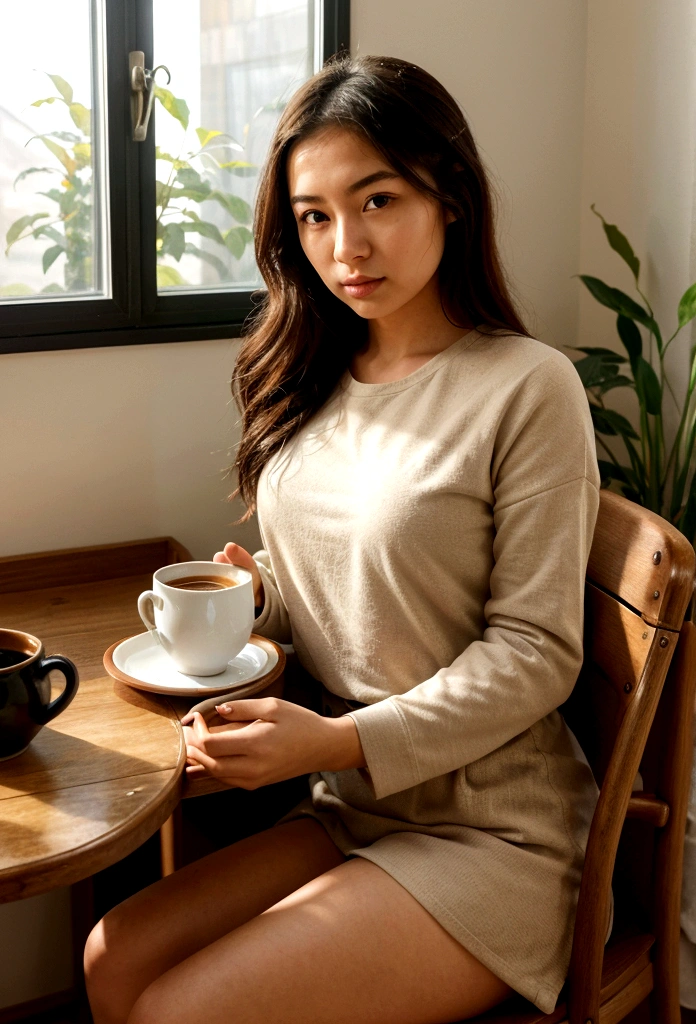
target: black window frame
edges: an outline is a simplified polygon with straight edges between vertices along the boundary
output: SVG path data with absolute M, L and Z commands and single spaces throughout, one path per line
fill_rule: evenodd
M 226 290 L 193 294 L 158 295 L 156 284 L 155 232 L 155 133 L 153 124 L 144 143 L 132 142 L 128 57 L 132 50 L 144 50 L 146 67 L 152 67 L 153 45 L 152 0 L 109 0 L 105 5 L 110 234 L 112 297 L 35 303 L 10 303 L 0 306 L 0 354 L 237 337 L 251 308 L 251 292 Z M 323 6 L 322 62 L 338 52 L 350 50 L 350 0 L 313 0 Z

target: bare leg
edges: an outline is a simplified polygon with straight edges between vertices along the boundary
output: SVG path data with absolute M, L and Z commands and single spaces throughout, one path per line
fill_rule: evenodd
M 94 927 L 85 948 L 85 969 L 88 994 L 95 1024 L 124 1024 L 135 1001 L 148 985 L 174 966 L 229 933 L 345 859 L 321 825 L 312 818 L 301 818 L 254 835 L 200 860 L 146 888 L 112 910 Z
M 288 1024 L 441 1024 L 480 1014 L 511 994 L 511 989 L 458 944 L 400 884 L 375 864 L 357 857 L 337 866 L 299 888 L 272 907 L 177 965 L 148 987 L 133 1008 L 127 1024 L 263 1024 L 273 1020 Z

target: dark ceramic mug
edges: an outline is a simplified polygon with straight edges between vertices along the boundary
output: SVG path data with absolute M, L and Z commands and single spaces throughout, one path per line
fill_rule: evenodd
M 76 666 L 68 659 L 61 656 L 44 657 L 44 649 L 40 640 L 29 634 L 15 629 L 0 629 L 0 761 L 9 759 L 23 752 L 40 729 L 68 706 L 76 694 L 79 680 Z M 51 687 L 48 675 L 52 670 L 59 670 L 66 678 L 65 690 L 55 699 L 50 701 Z

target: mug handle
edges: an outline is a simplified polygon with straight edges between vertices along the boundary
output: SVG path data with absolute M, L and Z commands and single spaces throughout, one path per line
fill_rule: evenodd
M 158 636 L 154 619 L 154 607 L 161 611 L 165 605 L 163 599 L 152 590 L 147 590 L 140 594 L 138 601 L 138 611 L 143 622 L 150 632 Z
M 43 708 L 42 724 L 49 722 L 64 710 L 71 703 L 77 692 L 79 681 L 78 670 L 72 661 L 65 657 L 57 655 L 43 659 L 40 664 L 39 674 L 42 679 L 52 670 L 59 670 L 65 677 L 65 687 L 60 695 Z

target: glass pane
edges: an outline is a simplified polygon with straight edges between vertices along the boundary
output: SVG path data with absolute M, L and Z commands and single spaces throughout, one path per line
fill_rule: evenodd
M 157 279 L 159 293 L 187 290 L 252 290 L 261 283 L 253 256 L 251 214 L 258 178 L 277 119 L 292 92 L 315 71 L 317 30 L 314 0 L 190 0 L 173 6 L 171 0 L 154 0 L 154 36 L 155 64 L 163 63 L 171 71 L 171 83 L 165 88 L 166 73 L 157 71 L 156 113 L 157 175 Z
M 105 166 L 101 93 L 101 11 L 96 0 L 34 0 L 3 6 L 3 30 L 0 34 L 0 285 L 0 303 L 51 301 L 66 298 L 105 296 L 110 293 L 107 266 L 107 221 L 101 173 Z

